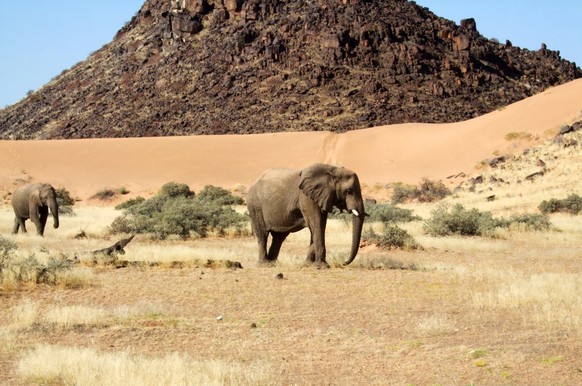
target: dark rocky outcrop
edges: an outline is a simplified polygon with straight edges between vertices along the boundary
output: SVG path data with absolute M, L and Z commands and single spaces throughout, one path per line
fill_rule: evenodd
M 581 70 L 546 47 L 532 51 L 486 39 L 479 34 L 477 21 L 465 19 L 459 25 L 439 17 L 410 1 L 398 0 L 148 0 L 130 22 L 118 32 L 113 41 L 20 102 L 0 111 L 0 139 L 121 137 L 329 130 L 338 132 L 386 124 L 406 122 L 450 122 L 472 118 L 581 76 Z

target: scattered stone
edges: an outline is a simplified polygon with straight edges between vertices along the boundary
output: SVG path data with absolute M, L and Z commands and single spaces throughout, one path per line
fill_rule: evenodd
M 489 160 L 489 162 L 488 163 L 490 167 L 496 167 L 497 165 L 506 161 L 506 156 L 499 156 Z
M 562 135 L 568 133 L 573 132 L 574 130 L 573 126 L 567 125 L 565 125 L 560 128 L 558 135 Z
M 274 274 L 274 279 L 280 280 L 285 279 L 284 275 L 282 274 L 284 273 L 279 273 L 275 275 Z
M 537 172 L 530 174 L 529 175 L 524 178 L 529 181 L 533 181 L 536 178 L 544 175 L 544 171 L 537 171 Z

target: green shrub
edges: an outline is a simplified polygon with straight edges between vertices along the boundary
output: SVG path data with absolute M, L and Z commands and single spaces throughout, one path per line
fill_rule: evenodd
M 509 219 L 501 218 L 494 218 L 490 212 L 481 212 L 475 208 L 467 210 L 461 204 L 457 204 L 450 208 L 445 204 L 440 204 L 432 213 L 432 217 L 425 221 L 423 229 L 428 234 L 434 236 L 463 235 L 461 236 L 492 236 L 495 228 L 508 228 L 515 226 L 529 230 L 541 231 L 551 229 L 551 224 L 546 215 L 532 214 L 518 214 L 512 215 Z
M 407 231 L 391 224 L 384 224 L 384 230 L 382 234 L 378 234 L 371 229 L 367 230 L 363 235 L 364 240 L 375 244 L 379 247 L 385 249 L 394 249 L 413 250 L 418 249 L 421 247 Z
M 553 226 L 546 214 L 517 214 L 511 216 L 507 222 L 507 227 L 513 226 L 515 225 L 523 227 L 527 230 L 538 231 L 543 231 L 548 230 Z
M 582 210 L 582 197 L 576 194 L 570 194 L 567 198 L 563 199 L 557 199 L 553 198 L 549 200 L 545 200 L 540 203 L 538 207 L 542 214 L 547 214 L 559 212 L 569 213 L 575 215 L 579 214 Z
M 128 200 L 115 206 L 115 209 L 120 210 L 127 209 L 132 206 L 143 203 L 146 199 L 140 196 L 136 197 Z
M 171 198 L 182 197 L 192 197 L 195 195 L 193 191 L 191 191 L 188 185 L 183 183 L 169 182 L 162 186 L 158 195 Z
M 389 203 L 381 203 L 377 204 L 373 203 L 365 203 L 366 222 L 381 222 L 385 223 L 408 222 L 418 220 L 420 220 L 420 217 L 413 215 L 412 210 L 401 208 Z M 352 215 L 351 213 L 340 213 L 336 209 L 329 217 L 334 218 L 341 219 L 347 222 L 351 221 Z
M 113 233 L 149 233 L 163 240 L 171 235 L 177 235 L 183 238 L 187 238 L 191 236 L 206 237 L 211 231 L 223 235 L 229 227 L 239 230 L 248 222 L 246 216 L 239 214 L 224 202 L 229 202 L 218 188 L 205 188 L 204 194 L 195 195 L 186 184 L 171 183 L 164 184 L 159 194 L 147 200 L 129 205 L 125 210 L 122 216 L 116 218 L 111 225 Z
M 400 208 L 392 204 L 386 203 L 381 204 L 374 204 L 366 205 L 366 212 L 369 217 L 368 221 L 376 221 L 385 223 L 406 222 L 420 220 L 420 216 L 414 216 L 412 210 Z
M 426 233 L 433 236 L 464 235 L 462 236 L 483 236 L 490 235 L 495 228 L 500 225 L 499 221 L 494 219 L 490 212 L 481 212 L 475 208 L 468 210 L 464 208 L 461 204 L 457 204 L 450 208 L 445 204 L 440 204 L 432 213 L 431 217 L 425 221 L 423 228 Z
M 440 200 L 451 194 L 451 191 L 446 187 L 442 181 L 432 181 L 424 177 L 417 188 L 411 185 L 397 184 L 394 188 L 391 201 L 394 204 L 403 203 L 409 201 L 428 202 L 432 202 Z
M 413 199 L 416 194 L 416 187 L 412 185 L 402 184 L 400 183 L 395 185 L 393 191 L 391 201 L 392 204 L 401 204 Z
M 197 198 L 201 200 L 210 201 L 214 202 L 221 205 L 243 205 L 244 201 L 241 197 L 235 196 L 230 192 L 222 187 L 218 187 L 211 185 L 207 185 L 198 194 Z

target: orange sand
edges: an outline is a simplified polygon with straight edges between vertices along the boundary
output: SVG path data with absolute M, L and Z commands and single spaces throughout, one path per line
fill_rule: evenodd
M 165 183 L 171 181 L 188 183 L 195 192 L 208 183 L 230 189 L 240 185 L 248 187 L 265 169 L 272 167 L 299 168 L 319 161 L 342 165 L 357 172 L 362 183 L 368 186 L 398 182 L 417 184 L 424 176 L 436 181 L 461 172 L 472 174 L 480 161 L 499 155 L 513 153 L 535 144 L 535 141 L 554 135 L 562 125 L 581 119 L 582 105 L 582 78 L 472 120 L 451 124 L 404 124 L 384 126 L 338 134 L 327 132 L 213 136 L 37 141 L 0 141 L 0 191 L 11 191 L 25 180 L 49 182 L 56 187 L 65 187 L 75 196 L 85 200 L 104 188 L 117 189 L 124 187 L 135 195 L 148 195 L 154 193 Z M 529 133 L 533 139 L 507 140 L 508 133 Z

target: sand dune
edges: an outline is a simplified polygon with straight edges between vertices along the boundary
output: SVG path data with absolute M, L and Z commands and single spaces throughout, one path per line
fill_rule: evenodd
M 57 187 L 66 187 L 73 195 L 85 200 L 104 188 L 116 189 L 123 186 L 134 194 L 148 195 L 157 191 L 161 185 L 169 181 L 186 182 L 196 191 L 208 183 L 231 189 L 239 185 L 248 186 L 268 167 L 286 167 L 299 168 L 315 162 L 326 162 L 345 166 L 357 172 L 362 182 L 369 186 L 394 182 L 417 183 L 423 177 L 437 180 L 462 172 L 472 174 L 480 161 L 502 154 L 517 152 L 541 139 L 554 135 L 561 126 L 581 118 L 582 106 L 582 78 L 472 120 L 451 124 L 407 124 L 384 126 L 338 134 L 326 132 L 215 136 L 37 141 L 0 141 L 0 191 L 11 191 L 24 181 L 46 181 Z M 511 133 L 521 133 L 517 139 L 509 140 L 505 137 Z

